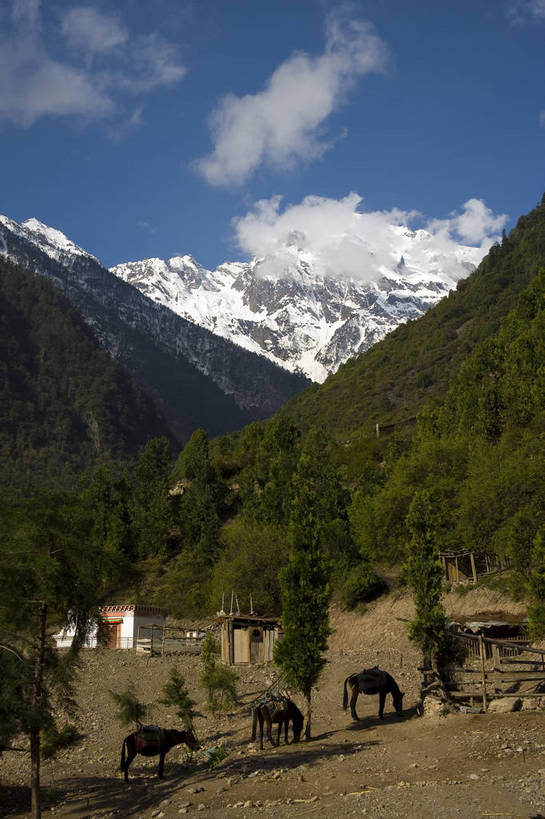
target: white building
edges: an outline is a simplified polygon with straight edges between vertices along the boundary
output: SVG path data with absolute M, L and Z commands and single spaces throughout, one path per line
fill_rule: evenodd
M 153 626 L 161 628 L 165 627 L 165 610 L 156 607 L 137 604 L 131 605 L 111 605 L 100 608 L 100 616 L 107 629 L 106 647 L 129 649 L 135 647 L 141 628 L 149 638 L 150 630 L 144 628 Z M 69 627 L 62 630 L 54 636 L 58 648 L 70 647 L 74 636 L 74 628 Z M 85 647 L 97 647 L 97 626 L 95 625 L 85 643 Z

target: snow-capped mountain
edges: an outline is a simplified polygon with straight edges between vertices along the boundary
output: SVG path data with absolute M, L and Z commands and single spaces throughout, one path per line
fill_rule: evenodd
M 211 435 L 234 430 L 253 420 L 271 415 L 294 394 L 309 383 L 304 377 L 294 374 L 182 317 L 163 305 L 151 300 L 100 265 L 97 259 L 70 241 L 64 234 L 33 219 L 20 223 L 0 215 L 0 255 L 37 273 L 48 276 L 61 288 L 93 329 L 101 345 L 129 371 L 155 401 L 176 437 L 182 442 L 199 426 L 205 427 Z
M 186 319 L 250 351 L 260 354 L 294 372 L 300 372 L 320 383 L 343 362 L 369 348 L 402 322 L 417 318 L 442 298 L 476 267 L 484 253 L 478 248 L 451 244 L 445 249 L 425 230 L 412 231 L 407 228 L 391 225 L 389 247 L 362 249 L 362 268 L 360 278 L 338 276 L 330 259 L 326 261 L 293 241 L 281 247 L 277 255 L 245 263 L 235 262 L 222 264 L 214 271 L 204 269 L 190 254 L 164 261 L 156 258 L 116 265 L 110 270 L 124 281 L 134 286 L 150 299 L 167 307 Z

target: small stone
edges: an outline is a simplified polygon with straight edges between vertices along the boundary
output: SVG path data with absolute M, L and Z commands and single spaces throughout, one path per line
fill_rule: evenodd
M 244 802 L 243 807 L 246 808 L 251 808 L 252 806 L 252 801 L 250 800 L 248 800 Z
M 469 776 L 470 779 L 475 780 L 479 780 L 479 775 L 475 773 L 471 773 Z
M 204 803 L 200 803 L 197 808 L 198 811 L 203 811 L 206 809 L 206 805 Z

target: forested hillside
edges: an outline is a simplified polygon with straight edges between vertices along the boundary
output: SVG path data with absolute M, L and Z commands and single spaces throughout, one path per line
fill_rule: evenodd
M 151 401 L 113 359 L 100 349 L 91 330 L 58 289 L 48 280 L 0 259 L 0 357 L 1 379 L 0 406 L 0 464 L 3 483 L 29 483 L 36 486 L 70 484 L 75 474 L 101 463 L 135 461 L 138 453 L 150 437 L 168 434 L 168 429 Z
M 518 297 L 545 262 L 545 200 L 540 206 L 518 220 L 518 224 L 508 237 L 504 236 L 501 245 L 495 245 L 474 273 L 458 284 L 458 288 L 421 318 L 400 326 L 366 353 L 346 363 L 322 385 L 309 388 L 290 400 L 281 412 L 303 429 L 316 424 L 326 425 L 332 445 L 339 444 L 341 448 L 337 455 L 341 462 L 349 463 L 352 454 L 344 439 L 353 439 L 350 444 L 357 447 L 360 434 L 368 436 L 377 424 L 386 425 L 414 419 L 422 404 L 438 404 L 446 394 L 451 376 L 478 343 L 498 331 L 501 320 L 515 305 Z
M 280 610 L 279 569 L 288 562 L 290 515 L 306 471 L 320 476 L 318 522 L 313 518 L 312 528 L 328 561 L 335 592 L 348 607 L 364 602 L 383 591 L 382 569 L 404 563 L 408 553 L 407 517 L 414 498 L 424 495 L 439 546 L 495 552 L 510 559 L 508 580 L 514 593 L 545 601 L 545 307 L 545 200 L 489 253 L 477 271 L 452 294 L 424 317 L 401 328 L 322 385 L 306 391 L 268 421 L 252 423 L 239 432 L 209 441 L 204 429 L 197 430 L 177 459 L 172 458 L 166 438 L 150 440 L 133 471 L 119 478 L 103 468 L 86 485 L 83 504 L 92 503 L 98 525 L 95 536 L 136 570 L 125 577 L 127 596 L 164 605 L 174 614 L 198 615 L 219 609 L 223 592 L 236 591 L 243 608 L 251 600 L 260 613 Z M 379 439 L 375 434 L 376 422 L 383 426 Z

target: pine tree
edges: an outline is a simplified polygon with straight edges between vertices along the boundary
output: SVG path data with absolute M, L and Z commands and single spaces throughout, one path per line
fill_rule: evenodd
M 159 700 L 160 703 L 169 706 L 175 706 L 177 715 L 186 730 L 193 730 L 194 719 L 199 716 L 202 716 L 194 707 L 196 703 L 191 699 L 187 690 L 184 677 L 174 666 L 170 671 L 169 680 L 167 684 L 163 687 L 163 698 Z
M 319 678 L 326 661 L 323 656 L 329 635 L 330 569 L 325 556 L 321 540 L 324 508 L 328 506 L 328 494 L 331 489 L 323 484 L 328 471 L 327 457 L 316 436 L 312 436 L 307 450 L 302 455 L 298 464 L 294 485 L 294 496 L 289 533 L 291 550 L 288 565 L 280 571 L 283 637 L 275 646 L 275 659 L 287 677 L 288 683 L 296 686 L 306 699 L 307 707 L 305 737 L 308 741 L 311 737 L 312 715 L 311 692 Z
M 54 729 L 56 711 L 60 707 L 69 714 L 74 707 L 72 683 L 79 650 L 97 613 L 102 577 L 103 560 L 91 538 L 92 513 L 77 496 L 64 493 L 42 493 L 30 498 L 12 497 L 9 504 L 0 506 L 4 544 L 0 557 L 0 586 L 2 590 L 2 605 L 0 609 L 0 631 L 3 635 L 0 665 L 4 673 L 0 717 L 0 732 L 10 735 L 15 729 L 30 736 L 32 819 L 40 819 L 40 797 L 41 732 Z M 75 634 L 71 650 L 61 655 L 52 643 L 50 634 L 61 624 L 73 625 Z M 9 720 L 4 719 L 6 703 L 11 703 L 14 709 Z
M 442 568 L 439 558 L 437 535 L 438 522 L 433 507 L 429 492 L 424 490 L 416 494 L 411 504 L 407 520 L 407 526 L 412 536 L 409 547 L 409 557 L 406 564 L 407 578 L 413 592 L 415 607 L 415 616 L 410 625 L 410 637 L 423 652 L 424 666 L 440 665 L 448 659 L 449 654 L 452 650 L 451 639 L 447 629 L 447 619 L 442 603 Z

